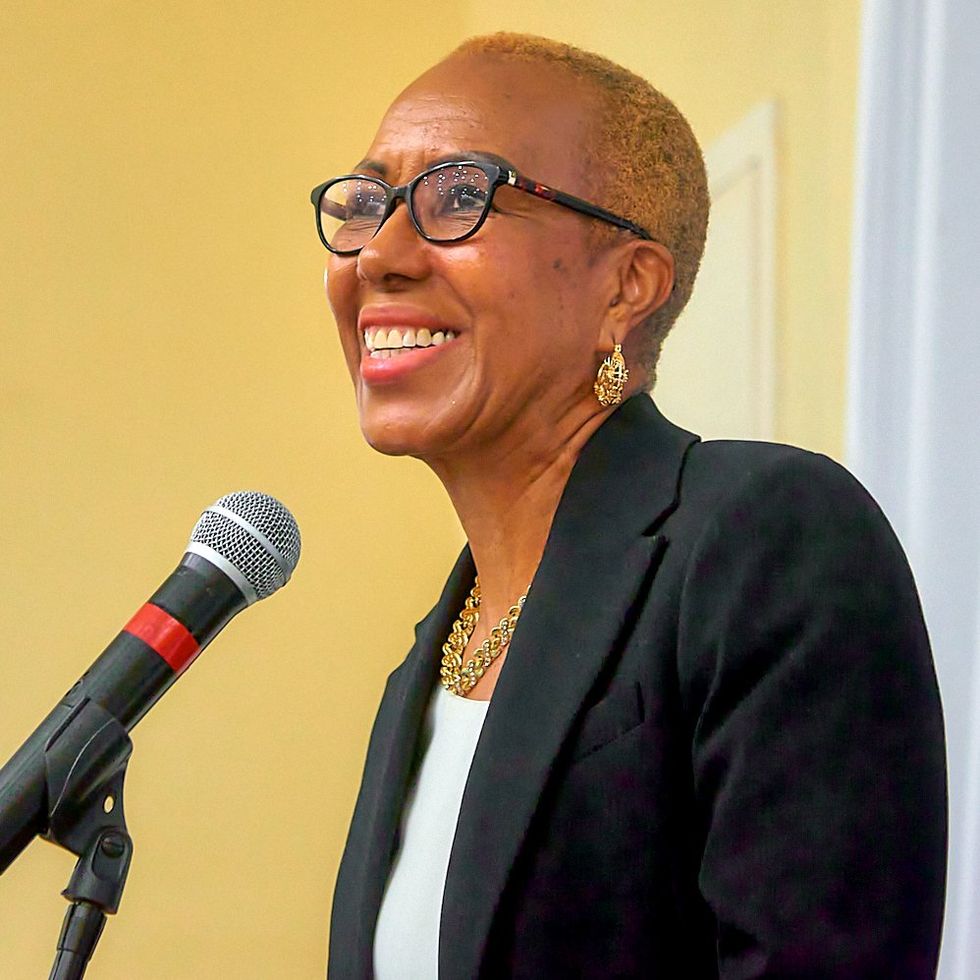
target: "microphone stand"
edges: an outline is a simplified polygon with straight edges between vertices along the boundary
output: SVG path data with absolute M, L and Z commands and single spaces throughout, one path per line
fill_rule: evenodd
M 79 859 L 66 889 L 62 893 L 69 902 L 49 980 L 81 980 L 104 927 L 106 916 L 117 912 L 133 852 L 133 843 L 126 827 L 122 798 L 124 778 L 133 743 L 119 721 L 95 701 L 82 698 L 47 742 L 44 752 L 48 807 L 48 828 L 43 837 L 77 855 Z

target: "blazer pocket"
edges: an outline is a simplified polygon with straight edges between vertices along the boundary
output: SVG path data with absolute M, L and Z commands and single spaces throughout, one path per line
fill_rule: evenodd
M 577 761 L 621 737 L 642 723 L 645 719 L 641 685 L 634 683 L 614 689 L 588 710 L 581 720 L 571 747 L 570 755 L 572 762 Z

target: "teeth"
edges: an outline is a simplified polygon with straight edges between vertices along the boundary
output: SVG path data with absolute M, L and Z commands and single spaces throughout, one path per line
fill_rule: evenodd
M 432 333 L 428 328 L 393 328 L 388 329 L 378 328 L 369 328 L 364 331 L 363 337 L 366 348 L 371 353 L 390 352 L 413 348 L 425 348 L 431 346 L 439 346 L 456 338 L 456 332 L 451 330 Z

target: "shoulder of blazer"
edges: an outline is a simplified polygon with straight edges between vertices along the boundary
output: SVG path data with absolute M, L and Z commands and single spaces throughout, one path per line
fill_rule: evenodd
M 894 536 L 890 525 L 871 495 L 845 467 L 824 455 L 787 445 L 763 442 L 732 440 L 710 440 L 697 443 L 686 456 L 681 481 L 680 496 L 683 502 L 697 503 L 705 516 L 711 515 L 716 508 L 721 510 L 767 500 L 776 491 L 786 495 L 784 510 L 788 516 L 795 514 L 802 520 L 811 508 L 822 500 L 833 497 L 841 515 L 859 515 L 875 524 L 888 536 Z

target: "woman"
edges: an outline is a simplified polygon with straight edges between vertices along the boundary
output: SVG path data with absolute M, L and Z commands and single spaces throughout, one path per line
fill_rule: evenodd
M 329 968 L 332 977 L 586 977 L 927 976 L 935 970 L 944 886 L 945 788 L 942 723 L 933 669 L 914 586 L 898 544 L 874 503 L 844 471 L 823 457 L 767 444 L 707 443 L 665 421 L 647 396 L 662 339 L 690 293 L 704 241 L 708 198 L 700 151 L 682 115 L 647 83 L 603 59 L 544 39 L 499 35 L 469 42 L 406 89 L 389 110 L 365 159 L 348 175 L 314 190 L 320 236 L 329 249 L 328 292 L 355 387 L 362 430 L 375 449 L 423 459 L 443 481 L 469 540 L 438 603 L 417 629 L 417 644 L 389 680 L 377 717 L 334 899 Z

